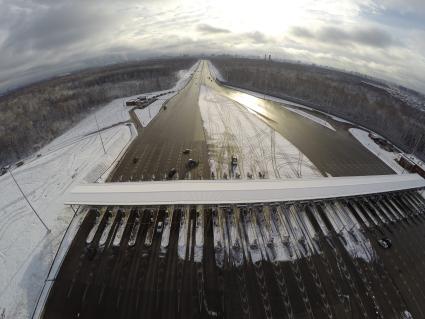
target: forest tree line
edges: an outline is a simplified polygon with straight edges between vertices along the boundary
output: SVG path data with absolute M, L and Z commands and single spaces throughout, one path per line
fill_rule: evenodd
M 423 101 L 421 108 L 390 93 L 385 89 L 387 85 L 356 74 L 347 73 L 316 66 L 296 63 L 268 61 L 264 60 L 223 57 L 218 57 L 211 60 L 228 83 L 235 86 L 303 103 L 307 105 L 364 126 L 384 136 L 397 146 L 407 152 L 414 152 L 424 161 L 425 157 L 425 112 L 423 95 L 413 91 L 404 89 Z
M 14 91 L 0 97 L 0 165 L 2 166 L 27 156 L 33 153 L 77 123 L 90 112 L 116 98 L 128 96 L 171 88 L 177 81 L 177 71 L 190 68 L 196 61 L 190 58 L 175 59 L 153 60 L 120 64 L 99 68 L 90 69 L 40 82 Z

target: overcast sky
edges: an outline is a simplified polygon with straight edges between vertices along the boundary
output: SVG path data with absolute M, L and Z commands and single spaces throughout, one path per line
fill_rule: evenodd
M 237 0 L 127 0 L 123 1 L 107 0 L 100 1 L 90 0 L 0 0 L 0 90 L 47 74 L 65 72 L 67 69 L 161 54 L 206 53 L 230 53 L 263 55 L 271 52 L 272 57 L 298 60 L 326 65 L 379 77 L 425 92 L 425 0 L 265 0 L 259 1 Z

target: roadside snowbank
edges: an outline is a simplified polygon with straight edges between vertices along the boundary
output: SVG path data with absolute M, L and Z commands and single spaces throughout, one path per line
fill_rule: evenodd
M 94 127 L 90 118 L 85 120 L 47 146 L 40 152 L 43 156 L 28 162 L 12 172 L 26 195 L 41 217 L 52 231 L 47 233 L 27 204 L 9 174 L 0 177 L 0 217 L 2 221 L 0 228 L 0 283 L 0 313 L 5 309 L 6 318 L 26 318 L 30 317 L 59 244 L 65 230 L 72 218 L 74 212 L 68 207 L 64 207 L 63 203 L 68 190 L 77 184 L 87 181 L 93 182 L 114 162 L 120 153 L 132 138 L 131 127 L 124 125 L 115 126 L 103 131 L 102 136 L 107 152 L 106 156 L 102 148 L 98 134 L 89 135 L 83 138 L 71 140 L 89 131 Z M 117 117 L 117 105 L 112 104 L 96 112 L 98 118 L 103 119 L 105 123 L 115 117 L 115 121 L 120 121 L 121 117 Z
M 235 177 L 246 178 L 251 173 L 254 179 L 261 174 L 268 178 L 285 178 L 322 176 L 315 166 L 293 145 L 276 132 L 260 119 L 231 99 L 221 95 L 214 90 L 203 85 L 200 91 L 199 103 L 208 145 L 210 160 L 217 171 L 212 171 L 217 178 Z M 231 155 L 237 156 L 238 162 L 236 167 L 231 167 Z
M 177 93 L 168 93 L 155 101 L 146 107 L 142 109 L 135 109 L 134 111 L 140 122 L 143 127 L 146 127 L 156 116 L 160 111 L 166 101 L 173 97 Z
M 287 107 L 285 108 L 290 111 L 300 115 L 314 122 L 327 128 L 331 130 L 336 131 L 334 127 L 331 124 L 324 120 L 311 114 L 301 110 L 293 108 Z
M 354 128 L 350 128 L 349 131 L 358 141 L 370 151 L 374 154 L 390 167 L 396 174 L 410 173 L 401 166 L 395 160 L 401 155 L 398 153 L 389 152 L 383 149 L 372 140 L 369 136 L 369 132 L 361 129 Z
M 224 78 L 218 70 L 211 62 L 212 61 L 208 61 L 208 67 L 214 78 L 219 80 L 220 81 L 225 81 Z

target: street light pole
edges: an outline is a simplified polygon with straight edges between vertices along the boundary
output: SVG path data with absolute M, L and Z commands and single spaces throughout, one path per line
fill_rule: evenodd
M 17 186 L 19 190 L 32 210 L 37 217 L 46 229 L 49 234 L 51 231 L 43 221 L 38 214 L 35 209 L 30 202 L 19 185 L 14 176 L 11 169 L 9 169 L 9 171 L 10 175 Z
M 95 119 L 97 127 L 98 132 L 101 142 L 104 152 L 105 155 L 106 153 L 106 152 L 102 137 L 100 131 L 99 125 L 98 123 L 96 114 L 94 114 Z

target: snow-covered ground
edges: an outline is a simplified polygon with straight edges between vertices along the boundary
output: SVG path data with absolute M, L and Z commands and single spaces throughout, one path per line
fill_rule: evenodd
M 192 75 L 198 67 L 200 62 L 196 62 L 190 69 L 186 70 L 180 70 L 177 74 L 178 80 L 175 86 L 170 90 L 164 91 L 152 92 L 148 94 L 137 96 L 144 96 L 149 97 L 153 95 L 157 95 L 163 93 L 167 93 L 159 98 L 151 104 L 145 108 L 141 109 L 136 109 L 135 113 L 143 127 L 146 127 L 156 116 L 160 111 L 166 101 L 167 101 L 176 95 L 180 90 L 184 88 L 189 81 Z
M 334 127 L 326 121 L 318 117 L 306 112 L 299 109 L 287 107 L 285 108 L 290 111 L 300 115 L 314 122 L 327 128 L 331 130 L 336 131 Z
M 218 178 L 235 177 L 246 178 L 250 173 L 255 178 L 259 177 L 259 172 L 267 178 L 285 178 L 322 176 L 308 158 L 301 153 L 297 148 L 255 115 L 235 101 L 220 94 L 208 87 L 202 86 L 200 92 L 199 103 L 210 154 L 210 160 L 214 174 Z M 239 158 L 236 168 L 231 168 L 231 155 L 235 155 Z
M 173 97 L 176 93 L 169 93 L 162 96 L 158 99 L 146 107 L 142 109 L 135 109 L 135 111 L 134 111 L 140 122 L 143 127 L 146 127 L 156 116 L 160 111 L 166 101 Z
M 9 174 L 0 177 L 0 217 L 2 221 L 0 229 L 0 315 L 4 309 L 6 318 L 30 318 L 48 271 L 63 235 L 73 216 L 72 210 L 63 204 L 68 191 L 76 184 L 95 181 L 103 174 L 111 169 L 119 156 L 137 133 L 132 126 L 116 123 L 129 121 L 128 113 L 123 107 L 123 99 L 117 99 L 90 115 L 64 134 L 53 141 L 37 153 L 43 155 L 38 158 L 33 156 L 22 166 L 13 170 L 13 174 L 29 200 L 52 232 L 47 233 L 26 202 Z M 97 130 L 95 115 L 102 130 L 101 134 L 107 153 L 104 154 L 98 133 L 90 134 Z M 69 238 L 65 242 L 69 244 L 72 240 L 74 234 L 78 226 L 73 227 Z M 66 244 L 64 250 L 61 255 L 66 253 Z
M 89 135 L 97 132 L 97 122 L 100 129 L 107 128 L 119 122 L 126 122 L 130 120 L 128 112 L 125 108 L 125 101 L 130 98 L 120 98 L 114 100 L 95 112 L 91 114 L 78 123 L 64 134 L 55 139 L 41 150 L 37 153 L 45 154 L 47 152 L 54 151 L 62 147 L 73 143 Z M 132 97 L 133 98 L 139 95 Z
M 373 141 L 369 136 L 369 132 L 361 129 L 354 128 L 350 128 L 349 131 L 359 142 L 379 158 L 389 166 L 396 174 L 410 173 L 395 161 L 400 157 L 400 153 L 386 151 Z

